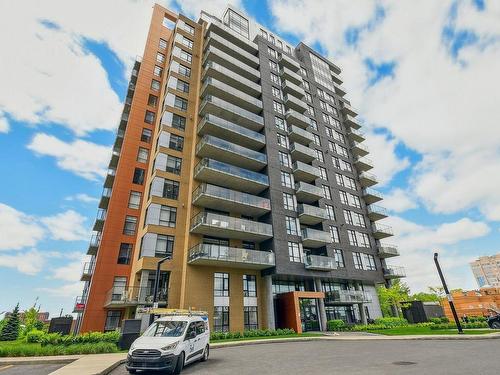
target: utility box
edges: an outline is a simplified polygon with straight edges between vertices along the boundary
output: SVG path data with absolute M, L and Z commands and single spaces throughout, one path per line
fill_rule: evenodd
M 140 336 L 141 332 L 141 319 L 123 319 L 122 329 L 118 345 L 121 350 L 125 350 L 129 349 L 132 343 Z
M 402 307 L 403 317 L 410 323 L 419 323 L 428 322 L 432 318 L 441 318 L 445 316 L 443 309 L 438 302 L 409 301 L 401 303 L 407 307 Z
M 72 326 L 73 320 L 74 319 L 70 316 L 65 316 L 67 317 L 61 317 L 51 318 L 49 326 L 48 333 L 59 333 L 63 335 L 67 335 L 70 334 Z

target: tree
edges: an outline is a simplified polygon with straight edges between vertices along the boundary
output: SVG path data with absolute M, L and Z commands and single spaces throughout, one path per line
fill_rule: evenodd
M 28 333 L 34 329 L 39 329 L 39 330 L 43 329 L 43 322 L 40 322 L 38 318 L 38 311 L 34 306 L 29 309 L 25 311 L 24 318 L 24 322 L 23 322 L 25 326 L 24 333 Z
M 0 341 L 13 341 L 17 339 L 19 335 L 20 324 L 19 313 L 19 303 L 18 303 L 9 317 L 5 325 L 0 333 Z
M 429 285 L 427 292 L 422 292 L 416 293 L 410 296 L 411 300 L 426 302 L 438 302 L 443 298 L 445 297 L 444 289 L 441 287 L 430 287 Z
M 400 316 L 401 303 L 410 299 L 409 296 L 410 289 L 406 284 L 397 280 L 392 283 L 391 287 L 379 286 L 377 288 L 377 292 L 381 309 L 384 316 L 392 316 L 392 306 L 396 306 L 397 315 Z

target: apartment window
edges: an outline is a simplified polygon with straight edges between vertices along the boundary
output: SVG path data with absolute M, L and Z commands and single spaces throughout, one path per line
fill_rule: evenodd
M 163 258 L 169 256 L 173 254 L 174 241 L 174 237 L 172 236 L 162 235 L 158 234 L 157 237 L 156 245 L 155 250 L 155 257 Z
M 150 94 L 149 93 L 148 101 L 148 105 L 154 107 L 156 107 L 158 102 L 158 97 L 154 95 Z
M 278 40 L 277 42 L 278 46 L 278 48 L 283 49 L 283 45 L 282 41 Z
M 294 211 L 296 210 L 296 206 L 294 196 L 291 194 L 283 192 L 283 204 L 285 209 Z
M 339 243 L 340 241 L 340 239 L 338 227 L 334 226 L 329 226 L 330 233 L 332 241 L 335 242 Z
M 192 61 L 192 55 L 189 53 L 183 50 L 181 50 L 180 54 L 180 58 L 185 61 L 189 63 L 193 62 Z
M 117 262 L 117 264 L 129 264 L 130 262 L 132 251 L 132 247 L 133 245 L 129 243 L 121 243 L 120 245 L 118 257 Z
M 165 171 L 168 172 L 178 175 L 180 175 L 181 171 L 182 159 L 171 155 L 167 155 L 167 157 Z
M 159 49 L 162 49 L 163 50 L 167 48 L 167 41 L 163 39 L 160 38 L 159 43 Z
M 160 89 L 160 82 L 156 80 L 153 79 L 151 83 L 151 89 L 155 91 L 159 91 Z
M 357 242 L 356 232 L 352 230 L 347 230 L 348 235 L 349 243 L 351 246 L 358 246 L 358 240 Z
M 361 253 L 357 252 L 353 252 L 354 268 L 359 270 L 363 269 L 363 267 Z
M 227 273 L 218 272 L 214 273 L 214 296 L 221 297 L 228 297 L 229 295 L 229 274 Z
M 154 122 L 155 117 L 155 113 L 151 111 L 146 111 L 145 115 L 144 122 L 151 124 L 155 123 Z
M 179 79 L 177 79 L 176 89 L 179 91 L 187 93 L 189 92 L 189 87 L 190 87 L 189 83 L 186 82 Z
M 290 242 L 289 240 L 288 244 L 289 260 L 291 262 L 295 262 L 302 263 L 303 261 L 303 255 L 299 243 L 295 242 Z
M 279 157 L 280 165 L 286 167 L 291 167 L 290 157 L 289 154 L 279 151 Z
M 357 232 L 357 236 L 359 247 L 371 248 L 370 247 L 370 243 L 368 234 L 359 232 Z
M 143 129 L 141 136 L 141 141 L 146 143 L 150 143 L 151 142 L 152 132 L 150 129 L 144 128 Z
M 304 80 L 303 81 L 303 86 L 306 90 L 310 90 L 310 86 L 308 81 Z
M 318 168 L 320 172 L 320 175 L 321 179 L 328 181 L 327 171 L 325 167 L 319 166 Z
M 261 29 L 260 30 L 261 36 L 265 38 L 267 41 L 268 35 L 267 37 L 267 32 L 265 30 Z
M 283 147 L 287 149 L 289 148 L 289 140 L 287 136 L 279 133 L 277 133 L 277 141 L 278 145 Z
M 106 316 L 104 331 L 115 331 L 119 326 L 121 319 L 121 311 L 119 310 L 108 310 Z
M 352 214 L 353 220 L 353 225 L 359 226 L 362 227 L 366 227 L 365 221 L 363 215 L 362 215 L 358 213 L 353 212 Z
M 164 183 L 163 192 L 163 197 L 166 198 L 176 200 L 178 199 L 179 189 L 179 182 L 171 180 L 166 179 Z
M 347 187 L 353 190 L 356 190 L 356 183 L 354 179 L 350 177 L 346 176 L 345 177 L 346 187 Z
M 154 70 L 153 72 L 155 76 L 161 77 L 162 75 L 163 69 L 160 67 L 156 65 L 155 64 Z
M 256 297 L 257 295 L 256 280 L 256 276 L 254 275 L 243 275 L 243 296 L 246 297 Z
M 285 217 L 286 225 L 286 230 L 288 235 L 298 235 L 298 229 L 297 222 L 296 218 L 287 216 Z
M 269 47 L 268 48 L 268 53 L 271 57 L 276 58 L 277 58 L 277 55 L 275 50 Z
M 276 101 L 273 101 L 273 107 L 276 112 L 280 114 L 284 114 L 284 112 L 283 105 L 280 103 Z
M 307 113 L 311 116 L 315 116 L 315 112 L 314 107 L 313 107 L 310 105 L 308 105 L 307 108 Z
M 141 168 L 135 168 L 132 183 L 142 185 L 144 182 L 145 174 L 145 170 Z
M 178 72 L 179 73 L 182 75 L 184 75 L 186 77 L 190 77 L 191 73 L 191 69 L 188 67 L 183 65 L 179 65 Z
M 334 131 L 333 136 L 333 138 L 337 141 L 341 143 L 345 143 L 345 139 L 342 133 L 338 132 L 339 131 Z
M 323 99 L 325 99 L 325 93 L 322 89 L 318 88 L 317 90 L 318 94 L 319 97 Z
M 335 172 L 336 180 L 337 184 L 341 186 L 345 186 L 344 177 L 342 174 L 336 173 Z
M 130 194 L 129 198 L 128 207 L 132 209 L 139 209 L 140 206 L 142 193 L 141 192 L 131 191 Z
M 184 137 L 173 134 L 170 134 L 169 144 L 169 148 L 172 149 L 179 151 L 183 151 Z
M 247 330 L 254 330 L 258 329 L 258 317 L 257 306 L 244 306 L 244 329 Z
M 275 37 L 273 35 L 269 35 L 269 39 L 272 44 L 274 45 L 275 43 Z
M 316 131 L 318 131 L 317 121 L 311 118 L 309 118 L 309 122 L 312 129 Z
M 327 204 L 325 204 L 325 208 L 327 213 L 327 215 L 330 220 L 336 220 L 334 208 L 334 206 Z
M 271 60 L 269 60 L 269 64 L 271 69 L 272 70 L 277 72 L 278 70 L 279 72 L 278 67 L 277 63 Z
M 137 222 L 137 217 L 131 216 L 126 216 L 124 225 L 123 234 L 128 235 L 134 235 L 136 230 Z
M 307 70 L 305 68 L 301 67 L 300 69 L 301 73 L 304 77 L 307 77 Z
M 357 196 L 353 194 L 349 194 L 350 202 L 350 203 L 353 207 L 360 208 L 361 208 L 360 198 Z
M 251 250 L 255 250 L 255 244 L 254 242 L 246 241 L 242 241 L 242 248 L 245 249 Z
M 307 102 L 312 103 L 312 98 L 311 94 L 307 93 L 306 92 L 305 98 Z
M 321 146 L 321 143 L 319 135 L 315 134 L 313 134 L 313 141 L 315 145 L 320 146 Z
M 333 129 L 330 128 L 325 126 L 325 129 L 328 136 L 333 138 L 334 137 L 333 133 Z
M 185 131 L 186 122 L 186 118 L 178 115 L 177 114 L 173 114 L 172 121 L 172 127 L 181 130 Z
M 344 157 L 348 158 L 348 153 L 347 148 L 339 145 L 336 145 L 336 150 L 338 154 Z
M 327 110 L 326 102 L 325 102 L 321 100 L 320 101 L 320 108 L 325 111 Z
M 160 209 L 159 224 L 159 225 L 164 226 L 171 227 L 175 227 L 176 223 L 176 217 L 177 211 L 175 207 L 166 206 L 162 205 Z
M 188 102 L 187 100 L 178 96 L 176 96 L 174 102 L 174 107 L 179 109 L 183 111 L 185 111 L 187 110 Z
M 137 158 L 137 162 L 144 163 L 146 163 L 148 159 L 148 153 L 149 155 L 148 149 L 140 147 L 139 146 Z
M 276 84 L 280 85 L 281 84 L 279 76 L 271 72 L 270 75 L 271 81 Z
M 293 179 L 291 174 L 287 172 L 281 171 L 281 182 L 282 186 L 289 188 L 292 188 L 293 186 Z
M 278 129 L 286 131 L 286 127 L 285 120 L 281 118 L 277 117 L 275 117 L 275 124 Z
M 340 199 L 341 203 L 345 205 L 348 205 L 349 203 L 347 193 L 344 191 L 339 191 Z
M 182 40 L 182 44 L 187 47 L 187 48 L 192 49 L 193 45 L 193 41 L 183 36 Z
M 324 156 L 322 152 L 322 151 L 315 149 L 316 159 L 320 162 L 324 163 Z
M 160 63 L 164 63 L 165 59 L 165 55 L 159 52 L 157 52 L 156 59 L 157 62 Z
M 329 186 L 325 185 L 322 185 L 323 198 L 330 200 L 332 199 L 331 194 L 331 192 Z
M 345 266 L 343 251 L 340 249 L 334 249 L 333 252 L 334 259 L 336 264 L 337 268 L 344 268 Z
M 351 211 L 347 210 L 343 210 L 344 216 L 345 221 L 347 224 L 354 225 Z
M 277 98 L 282 99 L 282 93 L 280 89 L 275 87 L 272 87 L 272 92 L 273 96 Z
M 195 28 L 192 26 L 186 23 L 184 23 L 183 27 L 182 27 L 184 31 L 188 32 L 189 34 L 194 35 L 195 31 Z
M 229 330 L 229 306 L 215 306 L 214 309 L 214 332 L 228 332 Z
M 363 254 L 364 258 L 364 269 L 371 271 L 375 271 L 377 269 L 374 256 L 370 254 Z

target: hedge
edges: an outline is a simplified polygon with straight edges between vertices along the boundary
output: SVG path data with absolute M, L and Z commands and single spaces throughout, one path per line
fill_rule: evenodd
M 0 357 L 16 357 L 39 356 L 65 355 L 80 354 L 89 354 L 112 353 L 118 352 L 119 350 L 116 344 L 107 342 L 93 343 L 75 344 L 67 346 L 63 345 L 50 345 L 42 346 L 36 343 L 24 343 L 19 341 L 9 342 L 11 343 L 3 343 L 0 346 Z
M 269 330 L 267 329 L 263 330 L 258 329 L 254 330 L 246 330 L 242 332 L 212 332 L 210 338 L 210 339 L 215 341 L 219 340 L 236 339 L 250 337 L 258 337 L 279 336 L 283 336 L 295 334 L 295 331 L 292 329 L 283 329 Z
M 79 335 L 69 335 L 63 336 L 58 333 L 45 333 L 42 331 L 34 330 L 26 334 L 26 343 L 39 343 L 43 346 L 50 345 L 60 345 L 67 346 L 76 344 L 99 343 L 108 343 L 115 344 L 119 341 L 120 333 L 118 332 L 109 332 L 105 333 L 97 332 L 90 332 Z
M 375 325 L 383 325 L 389 327 L 395 327 L 408 326 L 409 324 L 407 320 L 403 318 L 393 317 L 386 317 L 382 318 L 376 318 L 375 321 Z
M 430 317 L 429 322 L 435 323 L 433 324 L 438 324 L 449 323 L 449 319 L 446 317 L 439 317 L 435 318 L 431 318 Z
M 466 329 L 481 328 L 489 328 L 487 322 L 482 321 L 484 322 L 463 323 L 461 323 L 462 328 Z M 449 323 L 445 324 L 435 324 L 430 327 L 433 330 L 455 329 L 457 329 L 457 327 L 455 323 Z

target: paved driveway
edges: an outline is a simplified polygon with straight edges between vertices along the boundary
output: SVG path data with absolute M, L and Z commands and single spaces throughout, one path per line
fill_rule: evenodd
M 487 375 L 500 373 L 499 356 L 500 340 L 436 340 L 412 341 L 379 340 L 375 341 L 321 341 L 266 344 L 227 348 L 212 349 L 209 361 L 205 363 L 196 363 L 185 368 L 182 374 L 217 375 L 231 374 L 238 375 L 271 374 L 275 375 L 316 374 L 364 374 L 368 375 L 385 374 L 452 375 L 462 374 Z M 127 374 L 123 365 L 114 370 L 111 374 Z
M 64 366 L 64 364 L 50 364 L 28 365 L 0 365 L 0 375 L 44 375 L 49 374 L 59 368 Z

